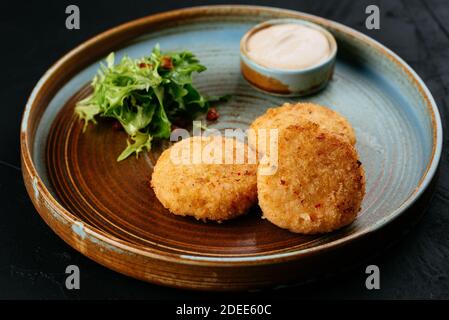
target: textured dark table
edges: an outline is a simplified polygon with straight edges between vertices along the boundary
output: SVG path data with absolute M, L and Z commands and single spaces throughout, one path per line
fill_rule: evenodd
M 32 1 L 13 1 L 0 3 L 0 28 L 2 43 L 0 72 L 1 90 L 0 125 L 0 298 L 129 298 L 182 298 L 223 297 L 227 295 L 183 291 L 151 285 L 117 274 L 89 260 L 64 243 L 49 229 L 36 212 L 24 188 L 20 168 L 19 129 L 21 115 L 27 98 L 35 84 L 50 65 L 75 46 L 94 35 L 116 25 L 138 17 L 175 8 L 204 4 L 221 3 L 213 1 L 141 1 L 128 0 L 114 4 L 110 1 Z M 292 288 L 239 294 L 246 297 L 307 298 L 449 298 L 449 156 L 446 137 L 442 158 L 440 179 L 435 193 L 426 213 L 418 225 L 397 243 L 374 258 L 351 270 L 330 278 Z M 261 1 L 254 4 L 284 7 L 317 15 L 343 23 L 376 39 L 397 53 L 415 69 L 429 87 L 440 109 L 446 133 L 449 113 L 449 4 L 448 0 L 366 1 L 301 1 Z M 378 264 L 381 274 L 381 289 L 370 291 L 364 288 L 366 264 Z M 78 4 L 81 12 L 81 29 L 70 31 L 65 28 L 65 7 L 70 4 Z M 370 4 L 378 4 L 381 14 L 381 30 L 365 30 L 365 7 Z M 65 267 L 70 264 L 78 265 L 81 271 L 81 290 L 65 290 Z

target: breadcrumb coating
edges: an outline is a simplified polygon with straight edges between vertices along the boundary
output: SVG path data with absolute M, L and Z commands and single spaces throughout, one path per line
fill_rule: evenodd
M 286 103 L 279 107 L 267 109 L 266 113 L 256 119 L 249 128 L 255 130 L 256 138 L 258 138 L 257 131 L 259 129 L 281 129 L 296 124 L 300 124 L 304 121 L 310 121 L 316 123 L 323 129 L 343 137 L 353 145 L 356 143 L 356 139 L 354 131 L 350 123 L 341 115 L 335 111 L 320 105 L 311 103 L 298 103 L 294 104 Z M 269 153 L 268 142 L 266 144 L 262 144 L 257 146 L 259 152 L 263 154 Z M 248 140 L 251 147 L 256 148 L 256 140 L 254 137 Z
M 204 221 L 208 220 L 223 221 L 246 213 L 257 201 L 257 193 L 256 178 L 257 164 L 248 163 L 248 146 L 234 138 L 212 137 L 203 137 L 195 136 L 181 141 L 164 151 L 155 165 L 151 183 L 157 197 L 164 207 L 176 215 L 191 216 Z M 194 157 L 198 161 L 199 153 L 212 155 L 212 161 L 204 161 L 200 158 L 200 163 L 194 163 Z M 243 163 L 237 163 L 236 159 L 243 160 Z M 214 152 L 219 148 L 223 152 Z M 176 158 L 173 156 L 180 155 Z
M 263 165 L 258 168 L 257 183 L 259 204 L 263 212 L 263 216 L 276 225 L 297 233 L 312 234 L 329 232 L 350 224 L 356 217 L 361 208 L 361 204 L 365 193 L 365 176 L 363 167 L 353 146 L 342 136 L 331 133 L 315 123 L 306 121 L 299 125 L 291 125 L 280 130 L 279 137 L 279 164 L 275 175 L 260 175 Z

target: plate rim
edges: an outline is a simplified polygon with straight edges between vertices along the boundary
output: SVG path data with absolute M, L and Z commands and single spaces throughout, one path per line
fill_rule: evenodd
M 110 249 L 111 246 L 119 251 L 128 252 L 158 260 L 194 265 L 217 266 L 237 266 L 262 265 L 295 260 L 305 256 L 339 247 L 354 240 L 362 238 L 380 229 L 393 221 L 416 202 L 429 185 L 436 172 L 441 158 L 443 139 L 442 123 L 439 111 L 432 94 L 418 74 L 399 56 L 379 42 L 364 34 L 340 23 L 317 16 L 293 10 L 264 6 L 242 5 L 213 5 L 190 7 L 168 11 L 147 16 L 127 22 L 111 28 L 85 41 L 67 53 L 49 68 L 36 84 L 29 97 L 22 116 L 20 141 L 21 147 L 22 170 L 25 180 L 29 179 L 31 186 L 31 191 L 27 188 L 30 196 L 38 212 L 42 215 L 36 203 L 42 198 L 53 218 L 70 225 L 72 230 L 82 241 L 89 240 Z M 423 98 L 431 116 L 433 135 L 432 157 L 414 191 L 402 204 L 383 218 L 377 221 L 372 225 L 358 232 L 330 242 L 313 247 L 280 253 L 243 257 L 211 257 L 207 256 L 171 253 L 131 243 L 114 237 L 78 219 L 54 198 L 40 177 L 34 164 L 30 150 L 29 132 L 30 112 L 41 93 L 41 89 L 48 83 L 61 67 L 76 56 L 101 42 L 128 31 L 133 31 L 126 39 L 131 40 L 136 38 L 135 32 L 142 34 L 139 30 L 150 23 L 167 22 L 182 18 L 201 16 L 207 13 L 226 16 L 235 13 L 245 14 L 250 12 L 287 14 L 294 18 L 304 19 L 347 34 L 367 44 L 388 58 L 405 72 Z M 127 42 L 115 39 L 110 47 L 119 47 Z M 95 57 L 87 57 L 83 62 L 83 67 L 95 61 Z M 69 74 L 64 83 L 73 75 Z

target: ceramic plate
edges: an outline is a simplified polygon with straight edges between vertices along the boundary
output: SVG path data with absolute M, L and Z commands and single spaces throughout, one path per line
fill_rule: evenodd
M 372 39 L 338 23 L 298 12 L 271 8 L 244 6 L 212 6 L 186 9 L 149 16 L 114 28 L 80 45 L 57 62 L 41 79 L 31 94 L 23 116 L 21 136 L 22 164 L 26 187 L 37 210 L 49 226 L 70 245 L 92 259 L 116 271 L 150 282 L 178 287 L 215 290 L 248 289 L 309 279 L 323 272 L 332 272 L 372 246 L 380 245 L 400 232 L 405 226 L 399 225 L 379 242 L 365 240 L 385 229 L 405 213 L 427 189 L 436 171 L 441 152 L 442 134 L 440 117 L 431 94 L 413 70 L 396 55 Z M 246 216 L 221 224 L 199 222 L 187 217 L 178 217 L 168 213 L 155 197 L 150 184 L 152 169 L 165 144 L 157 145 L 150 153 L 118 163 L 116 159 L 126 143 L 126 133 L 112 129 L 110 122 L 102 120 L 82 134 L 82 124 L 73 115 L 74 104 L 89 93 L 89 82 L 96 72 L 100 61 L 112 50 L 119 58 L 125 54 L 134 58 L 146 55 L 158 42 L 163 50 L 192 50 L 209 70 L 194 77 L 195 85 L 206 95 L 232 94 L 232 99 L 219 107 L 221 118 L 208 126 L 222 130 L 226 128 L 245 128 L 268 108 L 298 99 L 274 97 L 255 90 L 242 78 L 239 67 L 239 41 L 243 34 L 256 23 L 273 18 L 301 18 L 321 25 L 333 33 L 339 45 L 334 77 L 325 91 L 302 99 L 327 106 L 343 114 L 354 126 L 358 141 L 356 146 L 366 171 L 367 191 L 360 216 L 353 224 L 337 232 L 316 236 L 297 235 L 279 228 L 260 218 L 260 209 L 256 208 Z

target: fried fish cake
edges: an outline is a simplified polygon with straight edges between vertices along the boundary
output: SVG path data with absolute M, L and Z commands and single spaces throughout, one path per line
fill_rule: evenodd
M 264 175 L 260 174 L 264 168 L 262 163 L 258 168 L 257 183 L 259 204 L 263 212 L 263 216 L 276 225 L 297 233 L 310 234 L 323 233 L 333 231 L 351 223 L 356 217 L 361 208 L 361 204 L 365 193 L 365 179 L 364 170 L 355 149 L 346 139 L 322 129 L 319 125 L 312 122 L 305 122 L 300 125 L 294 125 L 281 129 L 279 135 L 279 160 L 276 172 L 271 175 Z
M 266 113 L 256 119 L 250 127 L 254 133 L 249 141 L 250 146 L 254 148 L 257 146 L 258 151 L 264 155 L 269 149 L 269 138 L 268 134 L 266 143 L 257 144 L 258 132 L 259 129 L 281 129 L 295 124 L 299 124 L 304 121 L 310 121 L 318 124 L 322 128 L 328 131 L 343 137 L 353 145 L 356 143 L 355 133 L 350 123 L 341 115 L 335 111 L 317 104 L 309 103 L 298 103 L 294 104 L 286 103 L 280 107 L 267 109 Z
M 195 136 L 181 141 L 164 151 L 155 165 L 151 183 L 157 197 L 163 206 L 175 214 L 184 216 L 188 215 L 204 221 L 208 220 L 223 221 L 246 213 L 257 201 L 257 194 L 256 177 L 257 165 L 248 160 L 248 146 L 234 138 L 224 138 L 219 136 L 201 137 Z

